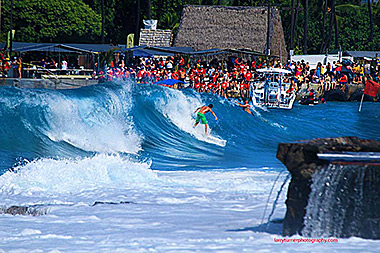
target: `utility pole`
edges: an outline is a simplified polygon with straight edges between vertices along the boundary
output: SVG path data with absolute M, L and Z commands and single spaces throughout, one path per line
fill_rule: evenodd
M 261 5 L 265 6 L 266 4 L 267 8 L 267 33 L 266 52 L 265 52 L 268 56 L 270 55 L 271 45 L 271 35 L 270 37 L 271 31 L 271 20 L 272 22 L 271 15 L 272 7 L 275 6 L 279 5 L 277 4 L 272 4 L 270 0 L 266 0 L 268 1 L 264 4 Z
M 102 7 L 102 21 L 101 36 L 101 41 L 103 45 L 105 42 L 104 34 L 105 22 L 105 11 L 104 0 L 102 0 L 101 5 L 102 3 L 101 9 Z

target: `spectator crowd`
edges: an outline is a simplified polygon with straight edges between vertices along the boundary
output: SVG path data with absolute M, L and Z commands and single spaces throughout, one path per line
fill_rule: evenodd
M 135 57 L 127 59 L 122 57 L 115 58 L 107 66 L 105 62 L 101 68 L 95 62 L 92 77 L 101 81 L 108 81 L 115 78 L 132 79 L 142 84 L 155 83 L 167 79 L 175 79 L 179 81 L 173 88 L 178 88 L 189 87 L 199 92 L 215 93 L 225 98 L 234 97 L 239 97 L 245 100 L 250 98 L 251 89 L 264 82 L 264 77 L 255 70 L 268 67 L 281 68 L 290 70 L 292 74 L 286 75 L 283 81 L 288 91 L 297 91 L 304 87 L 309 91 L 312 84 L 317 85 L 320 96 L 328 90 L 339 89 L 347 93 L 348 84 L 354 84 L 363 85 L 365 79 L 372 79 L 379 82 L 380 76 L 380 64 L 375 60 L 356 63 L 348 60 L 329 62 L 325 65 L 320 62 L 313 68 L 304 60 L 296 62 L 289 61 L 284 65 L 276 58 L 268 61 L 264 58 L 259 57 L 249 60 L 236 57 L 230 57 L 226 60 L 213 59 L 212 61 L 191 60 L 180 56 L 175 57 L 171 56 L 166 58 L 144 57 Z M 0 77 L 7 77 L 9 72 L 13 70 L 13 77 L 22 78 L 23 64 L 27 66 L 20 57 L 8 58 L 4 52 L 0 52 Z M 63 70 L 68 70 L 68 64 L 65 57 L 59 64 L 51 56 L 48 62 L 45 58 L 40 61 L 41 68 L 59 68 Z

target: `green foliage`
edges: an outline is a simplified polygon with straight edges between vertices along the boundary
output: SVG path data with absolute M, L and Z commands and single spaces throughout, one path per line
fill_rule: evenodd
M 15 40 L 30 42 L 64 42 L 69 41 L 73 42 L 90 41 L 97 40 L 100 34 L 101 26 L 101 17 L 93 11 L 89 6 L 78 0 L 30 0 L 20 1 L 14 0 L 13 15 L 14 19 L 13 27 L 16 31 Z M 4 16 L 2 31 L 8 31 L 10 26 L 10 1 L 5 1 L 3 8 L 2 18 Z
M 46 42 L 52 41 L 89 42 L 100 42 L 101 24 L 101 6 L 102 0 L 28 0 L 22 1 L 14 0 L 16 40 Z M 369 42 L 370 29 L 368 7 L 366 3 L 362 4 L 361 1 L 335 0 L 338 28 L 338 34 L 339 44 L 342 50 L 380 50 L 380 4 L 373 4 L 372 8 L 374 32 L 373 42 Z M 179 26 L 183 7 L 187 5 L 219 5 L 231 6 L 235 5 L 248 6 L 259 6 L 269 1 L 257 0 L 151 0 L 151 18 L 158 20 L 158 29 L 172 29 L 175 33 Z M 136 32 L 137 6 L 137 0 L 104 0 L 105 8 L 105 28 L 106 42 L 121 43 L 126 43 L 127 34 Z M 323 27 L 324 0 L 309 0 L 308 36 L 307 53 L 319 53 L 322 47 L 326 43 L 329 32 L 330 19 L 332 14 L 331 8 L 332 0 L 328 0 L 329 10 L 325 18 L 325 26 Z M 290 38 L 291 14 L 291 0 L 270 0 L 271 4 L 276 4 L 280 11 L 287 47 L 289 50 Z M 299 10 L 294 36 L 295 46 L 295 51 L 301 53 L 304 48 L 304 26 L 305 18 L 303 10 Z M 9 11 L 10 1 L 5 1 L 2 14 L 4 18 L 2 31 L 9 31 Z M 141 5 L 140 22 L 140 29 L 143 25 L 142 20 L 147 18 L 148 8 L 148 0 L 140 0 Z M 334 50 L 335 41 L 333 29 L 329 51 Z M 305 0 L 300 0 L 300 8 L 305 7 Z M 325 39 L 322 35 L 324 30 Z
M 380 5 L 373 5 L 372 9 L 374 29 L 374 42 L 369 42 L 370 29 L 368 7 L 367 5 L 358 5 L 361 3 L 352 3 L 358 1 L 340 1 L 336 0 L 336 9 L 338 29 L 338 39 L 341 50 L 380 50 Z M 308 41 L 307 53 L 319 53 L 322 45 L 325 42 L 329 32 L 330 18 L 332 14 L 331 7 L 331 1 L 328 1 L 328 6 L 330 9 L 326 16 L 326 22 L 323 28 L 323 22 L 324 0 L 309 0 Z M 291 0 L 284 0 L 281 5 L 282 10 L 281 14 L 285 37 L 289 49 L 290 40 L 291 12 L 289 8 L 291 5 Z M 301 53 L 303 47 L 304 29 L 304 10 L 299 10 L 298 20 L 296 25 L 295 40 L 295 52 Z M 329 51 L 336 50 L 335 46 L 334 27 L 330 45 Z M 323 42 L 322 32 L 324 30 L 326 37 Z M 304 1 L 301 0 L 302 5 L 300 7 L 304 7 Z

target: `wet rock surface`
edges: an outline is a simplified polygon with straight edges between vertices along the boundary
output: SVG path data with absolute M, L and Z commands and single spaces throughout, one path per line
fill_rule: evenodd
M 8 207 L 2 206 L 4 207 L 0 207 L 0 214 L 20 215 L 28 215 L 35 216 L 46 215 L 47 213 L 47 209 L 45 208 L 41 208 L 43 209 L 33 207 L 23 206 L 12 206 Z
M 289 236 L 296 234 L 301 234 L 304 227 L 304 220 L 311 190 L 312 178 L 314 173 L 321 170 L 326 169 L 329 164 L 329 161 L 320 160 L 317 155 L 318 153 L 341 152 L 380 152 L 380 141 L 361 139 L 354 137 L 341 137 L 337 138 L 316 139 L 307 141 L 302 141 L 294 143 L 281 143 L 278 145 L 277 158 L 286 166 L 292 177 L 291 181 L 288 188 L 287 201 L 286 199 L 287 210 L 284 221 L 283 228 L 283 236 Z M 366 167 L 369 172 L 365 174 L 363 187 L 364 195 L 363 204 L 364 208 L 362 219 L 366 224 L 362 230 L 352 231 L 353 234 L 349 231 L 341 235 L 342 237 L 357 236 L 368 238 L 380 238 L 380 228 L 379 223 L 380 217 L 380 209 L 379 204 L 375 200 L 379 198 L 378 194 L 379 185 L 374 185 L 379 182 L 380 172 L 380 166 L 372 164 Z M 373 227 L 372 230 L 365 229 Z

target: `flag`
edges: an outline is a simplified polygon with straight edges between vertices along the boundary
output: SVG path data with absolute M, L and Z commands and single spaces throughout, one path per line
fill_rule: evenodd
M 129 34 L 127 37 L 127 48 L 132 48 L 134 45 L 134 34 Z
M 371 80 L 367 80 L 365 85 L 364 94 L 374 97 L 376 97 L 379 90 L 379 83 L 377 83 Z
M 10 40 L 11 32 L 9 31 L 8 30 L 7 39 L 7 48 L 10 48 Z M 12 30 L 12 41 L 14 40 L 15 32 L 15 30 Z

